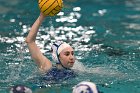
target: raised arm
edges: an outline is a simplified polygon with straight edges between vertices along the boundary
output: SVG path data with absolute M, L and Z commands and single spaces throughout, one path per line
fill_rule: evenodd
M 35 42 L 38 30 L 40 26 L 45 18 L 45 17 L 41 12 L 40 15 L 37 19 L 32 26 L 30 31 L 27 37 L 26 38 L 26 42 L 28 46 L 29 50 L 30 53 L 32 58 L 37 64 L 42 72 L 45 72 L 49 70 L 52 66 L 52 64 L 49 59 L 44 56 L 41 52 L 39 48 Z

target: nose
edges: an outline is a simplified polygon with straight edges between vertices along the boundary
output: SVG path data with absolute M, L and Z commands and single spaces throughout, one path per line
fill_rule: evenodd
M 70 60 L 74 60 L 74 55 L 71 54 L 70 56 Z

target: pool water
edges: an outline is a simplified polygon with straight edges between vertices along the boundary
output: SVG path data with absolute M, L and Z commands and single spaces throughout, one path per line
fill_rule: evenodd
M 39 9 L 37 4 L 37 0 L 14 0 L 10 1 L 4 0 L 0 0 L 0 65 L 0 93 L 9 93 L 9 88 L 14 85 L 18 84 L 22 84 L 28 86 L 32 89 L 34 93 L 71 93 L 73 86 L 82 81 L 91 81 L 97 84 L 99 90 L 103 93 L 140 93 L 140 28 L 140 0 L 75 0 L 64 0 L 64 7 L 58 15 L 54 17 L 47 17 L 41 26 L 37 38 L 37 42 L 41 49 L 44 54 L 51 59 L 50 52 L 50 44 L 55 40 L 62 40 L 70 43 L 75 49 L 75 55 L 77 59 L 74 69 L 78 69 L 78 74 L 79 74 L 76 78 L 67 80 L 60 82 L 46 82 L 38 79 L 40 74 L 36 65 L 31 58 L 26 44 L 24 41 L 33 23 L 39 15 Z

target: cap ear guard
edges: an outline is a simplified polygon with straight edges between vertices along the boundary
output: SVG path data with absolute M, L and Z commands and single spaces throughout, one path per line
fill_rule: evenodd
M 78 85 L 75 87 L 80 89 L 78 90 L 77 91 L 76 93 L 94 93 L 90 87 L 91 86 L 89 86 L 85 84 L 80 84 L 82 85 Z
M 57 57 L 59 57 L 58 50 L 59 46 L 63 43 L 59 42 L 58 43 L 54 43 L 52 46 L 52 59 L 58 64 L 60 64 L 59 58 Z
M 84 82 L 86 81 L 82 82 L 78 84 L 73 88 L 73 92 L 71 93 L 99 93 L 97 88 L 95 84 L 91 82 Z
M 12 87 L 11 88 L 9 92 L 12 93 L 32 93 L 32 90 L 30 88 L 23 85 L 16 85 Z

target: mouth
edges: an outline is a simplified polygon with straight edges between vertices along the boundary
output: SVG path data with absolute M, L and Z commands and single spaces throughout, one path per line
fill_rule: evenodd
M 74 62 L 69 62 L 70 64 L 74 64 Z

